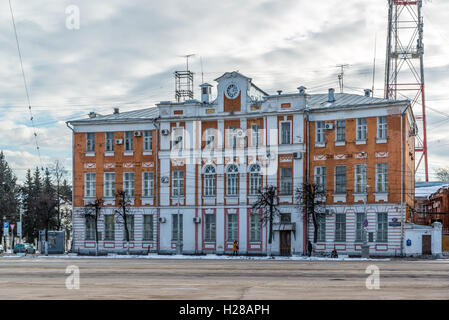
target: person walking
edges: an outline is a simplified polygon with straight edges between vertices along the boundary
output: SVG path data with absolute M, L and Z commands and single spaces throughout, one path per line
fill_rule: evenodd
M 233 242 L 233 255 L 237 256 L 238 255 L 239 245 L 238 247 L 238 243 L 235 239 Z

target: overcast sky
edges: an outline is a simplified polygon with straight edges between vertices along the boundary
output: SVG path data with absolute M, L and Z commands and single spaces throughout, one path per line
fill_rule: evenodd
M 32 108 L 43 165 L 59 160 L 63 162 L 67 169 L 71 169 L 71 132 L 65 125 L 65 121 L 85 117 L 91 111 L 110 114 L 115 105 L 123 111 L 149 107 L 162 100 L 174 100 L 173 71 L 185 68 L 184 54 L 197 54 L 190 61 L 191 70 L 195 72 L 195 87 L 201 83 L 201 61 L 205 81 L 215 85 L 213 80 L 224 72 L 237 70 L 253 79 L 254 83 L 270 94 L 280 90 L 295 93 L 298 86 L 305 85 L 311 93 L 326 92 L 329 87 L 338 87 L 336 64 L 349 64 L 345 74 L 345 92 L 363 94 L 363 88 L 371 88 L 373 60 L 376 51 L 375 96 L 383 97 L 383 91 L 387 14 L 387 1 L 333 0 L 312 1 L 308 0 L 230 0 L 223 1 L 205 0 L 166 0 L 162 1 L 138 0 L 38 0 L 12 0 L 25 71 L 29 86 Z M 17 175 L 22 179 L 26 169 L 39 165 L 15 41 L 8 1 L 2 0 L 0 4 L 0 146 Z M 432 179 L 435 168 L 449 165 L 449 141 L 447 132 L 449 127 L 449 19 L 449 0 L 432 0 L 424 3 L 424 29 L 429 155 Z M 68 29 L 66 8 L 76 4 L 80 13 L 80 29 Z

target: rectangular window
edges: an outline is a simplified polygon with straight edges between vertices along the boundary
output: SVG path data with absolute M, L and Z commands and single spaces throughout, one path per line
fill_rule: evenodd
M 387 139 L 387 117 L 385 116 L 379 116 L 381 117 L 377 117 L 377 138 L 380 139 Z
M 326 190 L 326 167 L 324 166 L 316 166 L 315 169 L 315 176 L 314 180 L 316 185 L 319 187 L 319 191 L 323 191 Z
M 213 128 L 207 128 L 205 132 L 205 147 L 208 148 L 212 148 L 214 147 L 215 139 L 215 129 Z
M 336 214 L 336 222 L 335 237 L 335 241 L 342 242 L 346 241 L 346 215 L 344 214 Z
M 326 215 L 323 213 L 317 215 L 318 228 L 317 237 L 317 241 L 320 242 L 325 242 L 326 240 Z
M 106 132 L 105 137 L 105 151 L 110 152 L 114 151 L 114 132 Z
M 260 242 L 261 240 L 261 227 L 262 223 L 260 214 L 256 214 L 252 213 L 251 215 L 250 213 L 250 242 Z
M 172 196 L 176 197 L 179 196 L 184 196 L 184 171 L 182 170 L 176 170 L 172 172 Z
M 133 135 L 134 135 L 133 131 L 126 131 L 125 134 L 125 151 L 133 151 Z
M 290 122 L 281 122 L 281 144 L 290 144 L 291 142 L 291 127 Z
M 206 242 L 214 242 L 215 240 L 215 230 L 216 226 L 215 221 L 215 215 L 213 214 L 206 214 L 205 217 L 205 236 L 204 238 Z
M 115 222 L 114 215 L 106 215 L 104 216 L 105 224 L 105 240 L 108 241 L 114 241 L 115 239 Z
M 144 147 L 144 151 L 150 151 L 152 150 L 153 138 L 153 131 L 151 130 L 146 130 L 148 131 L 144 131 L 143 141 Z
M 376 241 L 379 242 L 388 242 L 388 214 L 386 213 L 377 213 L 377 232 Z
M 228 214 L 227 217 L 227 241 L 238 241 L 238 215 L 236 214 Z
M 388 163 L 377 163 L 376 166 L 376 192 L 388 192 Z
M 363 213 L 356 213 L 356 234 L 355 241 L 360 242 L 364 241 L 364 228 L 363 224 L 365 220 L 365 214 Z
M 142 191 L 143 197 L 153 197 L 154 193 L 154 173 L 152 172 L 143 172 L 143 193 Z
M 143 222 L 144 226 L 143 235 L 143 240 L 146 241 L 153 241 L 153 232 L 154 228 L 153 219 L 153 215 L 149 214 L 145 214 L 144 216 L 143 214 Z
M 86 152 L 93 152 L 95 149 L 95 133 L 86 133 Z
M 339 142 L 345 142 L 345 120 L 337 120 L 336 123 L 336 141 Z
M 316 124 L 316 143 L 323 144 L 321 143 L 325 143 L 325 122 L 323 121 L 317 121 Z
M 87 216 L 86 217 L 86 225 L 85 236 L 85 240 L 90 241 L 95 240 L 95 217 L 89 215 Z
M 254 169 L 256 168 L 260 168 L 258 165 L 256 166 L 251 167 L 250 174 L 249 173 L 250 178 L 249 193 L 251 195 L 255 195 L 259 194 L 259 190 L 261 190 L 262 185 L 262 181 L 260 171 L 260 169 Z
M 134 197 L 134 173 L 132 172 L 125 172 L 124 175 L 123 187 L 126 195 L 128 197 Z
M 358 164 L 356 165 L 355 166 L 355 193 L 365 193 L 366 191 L 366 173 L 367 175 L 366 168 L 366 164 Z
M 251 127 L 251 146 L 256 148 L 259 147 L 260 139 L 260 125 L 256 124 L 252 124 Z
M 366 122 L 366 118 L 357 118 L 357 127 L 356 140 L 357 140 L 361 141 L 366 140 L 366 135 L 367 129 Z
M 115 173 L 107 172 L 108 173 L 104 173 L 104 197 L 114 197 L 115 195 Z
M 232 148 L 236 148 L 237 146 L 237 128 L 233 126 L 230 126 L 228 129 L 228 147 Z
M 126 223 L 128 230 L 129 237 L 129 241 L 134 241 L 134 215 L 127 214 L 126 217 Z M 124 223 L 123 225 L 123 232 L 124 230 L 123 236 L 123 240 L 126 241 L 127 241 L 126 232 L 126 228 Z
M 85 197 L 95 197 L 96 195 L 96 174 L 94 173 L 85 173 Z
M 280 194 L 283 195 L 291 195 L 292 193 L 292 168 L 290 167 L 282 167 L 284 168 L 280 168 Z
M 172 241 L 177 241 L 178 239 L 178 214 L 172 214 Z M 180 240 L 183 240 L 183 214 L 179 214 L 180 224 Z
M 335 182 L 336 180 L 335 187 L 335 193 L 346 193 L 346 166 L 336 166 L 335 169 Z

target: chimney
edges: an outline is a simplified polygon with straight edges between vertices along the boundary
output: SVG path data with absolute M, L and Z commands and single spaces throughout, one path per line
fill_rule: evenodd
M 207 83 L 204 83 L 200 85 L 201 91 L 201 102 L 204 104 L 208 104 L 210 103 L 211 91 L 212 85 L 211 85 Z
M 93 112 L 89 112 L 89 118 L 95 118 L 96 117 L 96 113 L 92 111 Z
M 281 95 L 282 94 L 282 90 L 277 90 L 278 95 Z
M 335 93 L 334 95 L 335 90 L 332 88 L 331 87 L 328 91 L 328 102 L 334 102 L 335 100 Z
M 364 89 L 364 93 L 365 97 L 370 97 L 371 95 L 372 90 L 370 89 Z
M 120 108 L 116 107 L 115 106 L 113 114 L 114 113 L 115 114 L 119 114 L 119 109 Z
M 297 88 L 299 90 L 299 94 L 301 95 L 305 95 L 306 90 L 307 88 L 303 86 L 301 86 Z

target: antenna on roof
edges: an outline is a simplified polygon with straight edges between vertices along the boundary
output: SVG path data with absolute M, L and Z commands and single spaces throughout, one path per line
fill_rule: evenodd
M 193 99 L 193 73 L 189 69 L 189 58 L 195 56 L 195 54 L 189 54 L 187 55 L 181 56 L 186 58 L 186 71 L 175 71 L 175 97 L 177 102 L 181 102 L 187 99 Z
M 350 64 L 342 64 L 335 66 L 342 69 L 338 75 L 339 84 L 340 88 L 340 93 L 343 93 L 344 87 L 344 69 L 350 66 L 348 65 Z
M 371 96 L 374 97 L 374 93 L 375 79 L 375 75 L 376 61 L 376 57 L 377 39 L 377 31 L 375 34 L 374 51 L 373 71 L 372 83 L 372 87 Z
M 201 83 L 203 84 L 204 82 L 204 77 L 203 68 L 202 57 L 200 56 L 201 71 L 201 75 L 202 79 Z

